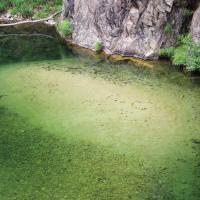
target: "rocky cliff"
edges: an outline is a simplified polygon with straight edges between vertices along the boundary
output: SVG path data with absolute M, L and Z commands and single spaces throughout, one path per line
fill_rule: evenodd
M 200 42 L 200 5 L 199 7 L 195 12 L 193 16 L 192 22 L 191 25 L 191 33 L 194 41 L 196 42 Z
M 158 54 L 160 47 L 166 47 L 174 44 L 176 40 L 176 36 L 179 34 L 183 20 L 183 8 L 185 4 L 185 1 L 175 0 L 64 0 L 63 17 L 71 18 L 73 24 L 74 32 L 73 30 L 72 40 L 77 44 L 84 47 L 94 49 L 96 41 L 101 41 L 105 52 L 109 54 L 119 54 L 127 56 L 133 56 L 148 59 L 154 59 L 158 58 Z

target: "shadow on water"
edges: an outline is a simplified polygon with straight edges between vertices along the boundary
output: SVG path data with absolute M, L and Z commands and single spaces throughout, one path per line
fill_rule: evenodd
M 58 39 L 52 37 L 47 35 L 39 34 L 33 34 L 29 35 L 23 34 L 16 35 L 18 34 L 11 34 L 4 36 L 0 36 L 0 63 L 7 63 L 24 62 L 31 61 L 50 60 L 54 60 L 61 59 L 63 54 L 63 48 L 58 41 Z M 70 54 L 70 49 L 66 48 L 65 49 L 65 53 Z

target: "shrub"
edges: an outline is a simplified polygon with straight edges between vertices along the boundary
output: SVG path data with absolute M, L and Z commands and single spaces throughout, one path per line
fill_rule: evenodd
M 66 20 L 60 21 L 57 25 L 57 29 L 58 31 L 61 35 L 67 37 L 65 36 L 70 36 L 71 35 L 73 31 L 71 22 L 67 19 Z
M 12 15 L 14 15 L 18 14 L 18 11 L 15 7 L 10 10 Z
M 187 63 L 186 61 L 187 70 L 190 71 L 200 71 L 200 44 L 192 42 L 190 47 L 189 47 L 186 59 Z
M 42 16 L 47 16 L 54 12 L 61 10 L 62 4 L 62 0 L 0 0 L 0 11 L 8 9 L 11 9 L 11 13 L 14 14 L 20 14 L 24 16 L 25 17 L 29 17 L 34 15 L 32 14 L 37 14 L 33 12 L 35 11 L 38 12 L 38 11 L 42 11 L 43 13 L 38 14 Z
M 101 41 L 97 41 L 95 44 L 95 50 L 98 52 L 102 50 L 103 48 L 102 42 Z
M 168 48 L 164 48 L 160 50 L 160 56 L 163 57 L 171 58 L 174 54 L 175 47 L 174 49 L 174 47 L 170 47 Z
M 7 7 L 7 6 L 6 2 L 0 2 L 0 11 L 2 11 L 6 9 Z
M 29 17 L 33 16 L 33 7 L 30 5 L 22 5 L 19 7 L 19 11 L 23 17 Z
M 200 71 L 200 44 L 198 43 L 193 42 L 191 35 L 182 35 L 178 37 L 176 47 L 173 47 L 161 49 L 160 54 L 160 56 L 168 57 L 171 58 L 173 64 L 179 66 L 186 66 L 186 67 L 188 71 Z
M 47 13 L 42 10 L 40 11 L 39 11 L 35 14 L 33 18 L 40 19 L 44 18 L 48 16 Z

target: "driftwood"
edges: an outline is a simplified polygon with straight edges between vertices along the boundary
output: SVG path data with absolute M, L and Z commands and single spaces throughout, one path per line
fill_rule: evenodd
M 54 18 L 56 16 L 62 12 L 63 11 L 58 11 L 60 12 L 57 12 L 46 18 L 41 19 L 37 20 L 29 20 L 17 22 L 8 24 L 0 24 L 0 27 L 7 27 L 19 25 L 26 24 L 33 24 L 42 22 L 47 21 Z

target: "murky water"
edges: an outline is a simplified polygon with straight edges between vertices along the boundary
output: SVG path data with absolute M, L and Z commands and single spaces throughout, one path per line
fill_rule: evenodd
M 82 54 L 69 49 L 63 49 L 54 39 L 37 37 L 15 37 L 10 38 L 0 37 L 0 178 L 0 200 L 36 200 L 73 200 L 91 200 L 95 199 L 106 200 L 110 199 L 117 200 L 125 199 L 142 200 L 200 200 L 200 85 L 191 80 L 165 62 L 159 63 L 153 62 L 141 64 L 128 62 L 114 63 Z

